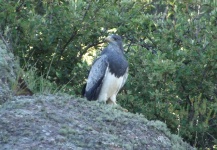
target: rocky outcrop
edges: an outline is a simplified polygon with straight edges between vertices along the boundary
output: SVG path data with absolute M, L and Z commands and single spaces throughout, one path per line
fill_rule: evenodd
M 14 55 L 12 53 L 8 48 L 1 38 L 0 41 L 0 104 L 4 103 L 7 100 L 11 99 L 12 95 L 11 88 L 15 82 L 16 81 L 16 77 L 18 69 L 19 68 L 18 63 L 15 63 Z
M 29 149 L 45 149 L 50 150 L 54 149 L 73 150 L 140 150 L 190 150 L 194 148 L 182 141 L 182 139 L 176 135 L 172 135 L 167 128 L 165 124 L 159 121 L 149 121 L 141 115 L 121 111 L 118 107 L 113 107 L 108 105 L 95 102 L 91 102 L 84 99 L 75 98 L 71 96 L 63 95 L 58 96 L 56 95 L 40 95 L 36 96 L 14 97 L 13 100 L 5 102 L 0 109 L 0 144 L 2 149 L 14 149 L 18 150 Z

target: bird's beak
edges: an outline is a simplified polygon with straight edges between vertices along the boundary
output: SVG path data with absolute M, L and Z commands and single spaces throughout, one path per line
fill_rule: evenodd
M 105 38 L 105 41 L 108 42 L 112 42 L 113 41 L 111 36 L 109 36 Z

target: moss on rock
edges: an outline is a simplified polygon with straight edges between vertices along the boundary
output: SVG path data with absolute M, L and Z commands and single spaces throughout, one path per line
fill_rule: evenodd
M 15 69 L 17 68 L 16 63 L 14 63 L 14 58 L 13 54 L 9 51 L 8 51 L 6 46 L 0 38 L 0 105 L 5 102 L 5 101 L 10 99 L 12 95 L 12 93 L 10 89 L 10 83 L 14 82 L 16 78 L 16 73 Z
M 121 111 L 113 107 L 95 102 L 91 102 L 78 98 L 73 98 L 72 96 L 64 95 L 37 95 L 39 96 L 25 97 L 16 97 L 11 101 L 4 103 L 0 109 L 0 144 L 3 149 L 41 149 L 39 148 L 48 149 L 83 149 L 81 150 L 102 149 L 109 150 L 120 149 L 129 150 L 134 149 L 138 150 L 151 149 L 157 150 L 164 149 L 170 149 L 187 150 L 194 149 L 179 137 L 171 134 L 168 130 L 165 124 L 159 121 L 149 121 L 141 115 Z

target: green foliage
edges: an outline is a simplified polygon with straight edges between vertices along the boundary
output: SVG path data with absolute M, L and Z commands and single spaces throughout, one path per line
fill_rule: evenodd
M 29 0 L 16 2 L 11 0 L 4 0 L 0 5 L 0 28 L 1 34 L 11 43 L 16 55 L 20 57 L 21 65 L 25 66 L 27 61 L 33 68 L 24 67 L 30 77 L 37 76 L 41 82 L 46 78 L 46 83 L 36 85 L 36 91 L 45 86 L 54 87 L 55 91 L 62 91 L 79 95 L 87 75 L 89 66 L 82 58 L 87 52 L 91 55 L 92 50 L 102 48 L 102 38 L 115 31 L 124 37 L 125 48 L 130 68 L 129 77 L 126 85 L 118 97 L 120 105 L 132 112 L 144 114 L 148 119 L 164 121 L 174 134 L 176 133 L 195 146 L 202 149 L 211 148 L 216 145 L 217 133 L 217 90 L 216 86 L 217 72 L 217 45 L 216 40 L 217 36 L 217 17 L 216 2 L 212 1 L 179 1 L 175 0 L 159 1 L 153 0 L 147 1 L 85 1 L 59 0 L 47 1 L 43 0 L 39 1 L 33 1 Z
M 149 20 L 148 26 L 155 25 L 154 30 L 151 32 L 146 33 L 147 36 L 144 41 L 145 48 L 141 45 L 131 46 L 131 49 L 128 54 L 130 65 L 130 77 L 124 91 L 127 94 L 119 96 L 122 105 L 130 110 L 130 111 L 142 113 L 148 118 L 153 119 L 159 119 L 167 123 L 168 127 L 174 132 L 180 135 L 190 142 L 192 145 L 203 148 L 210 147 L 216 143 L 217 128 L 216 86 L 217 63 L 216 39 L 215 35 L 217 34 L 216 23 L 214 23 L 209 19 L 213 17 L 212 13 L 209 14 L 205 13 L 198 14 L 192 11 L 192 14 L 186 13 L 183 5 L 176 5 L 176 10 L 168 9 L 168 16 L 162 21 L 157 18 L 162 15 L 156 16 L 157 20 L 153 15 L 148 16 Z M 202 5 L 202 11 L 206 5 Z

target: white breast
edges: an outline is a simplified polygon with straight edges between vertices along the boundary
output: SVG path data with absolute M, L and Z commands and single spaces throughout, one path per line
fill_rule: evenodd
M 108 70 L 108 68 L 107 68 L 105 76 L 103 80 L 102 88 L 101 89 L 98 99 L 99 101 L 103 101 L 105 102 L 110 99 L 113 103 L 116 103 L 116 96 L 122 86 L 123 82 L 124 82 L 124 78 L 122 77 L 117 78 L 119 77 L 117 77 Z

